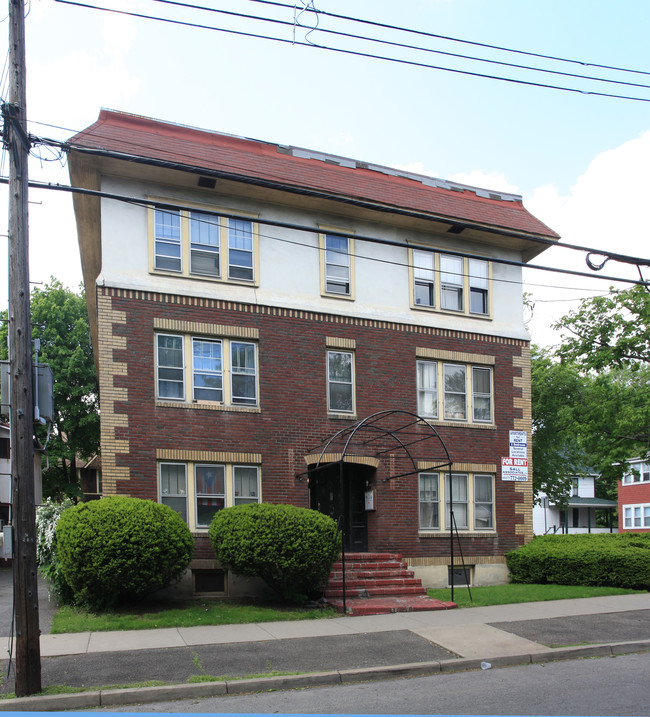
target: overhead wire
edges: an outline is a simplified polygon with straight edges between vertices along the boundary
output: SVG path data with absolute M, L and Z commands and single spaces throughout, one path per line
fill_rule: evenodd
M 544 68 L 467 55 L 377 38 L 334 30 L 321 27 L 308 28 L 307 35 L 317 31 L 321 33 L 343 37 L 349 39 L 361 40 L 399 48 L 413 50 L 455 58 L 519 69 L 567 77 L 646 89 L 650 89 L 650 85 L 625 81 L 579 74 Z M 238 18 L 272 23 L 287 26 L 295 26 L 295 22 L 236 12 L 173 0 L 151 0 L 151 2 L 220 14 Z M 317 44 L 309 40 L 309 44 L 321 47 Z M 302 8 L 301 13 L 305 12 L 310 8 Z
M 311 42 L 306 42 L 256 33 L 213 26 L 157 16 L 98 6 L 73 0 L 55 0 L 57 3 L 121 15 L 198 29 L 202 29 L 245 37 L 272 41 L 286 44 L 319 49 L 342 54 L 376 60 L 381 60 L 398 64 L 427 69 L 431 69 L 484 79 L 488 79 L 521 85 L 613 99 L 617 99 L 641 102 L 650 102 L 650 98 L 604 92 L 549 84 L 527 80 L 488 74 L 416 61 L 342 48 Z
M 319 9 L 314 11 L 325 16 L 382 28 L 458 43 L 466 44 L 482 48 L 517 54 L 565 63 L 569 63 L 609 70 L 650 76 L 650 71 L 639 70 L 597 63 L 589 61 L 573 59 L 516 49 L 439 34 L 421 30 L 388 24 L 330 12 Z M 284 8 L 292 8 L 293 5 L 272 0 L 249 0 L 259 4 Z
M 478 256 L 467 251 L 458 251 L 450 248 L 430 247 L 376 237 L 354 234 L 355 241 L 365 242 L 406 249 L 416 249 L 422 251 L 476 259 L 496 264 L 550 272 L 620 283 L 645 286 L 646 282 L 629 278 L 588 274 L 585 272 L 533 264 L 495 257 Z M 36 182 L 30 179 L 29 184 L 30 188 L 59 191 L 114 200 L 145 208 L 156 208 L 166 211 L 194 211 L 201 214 L 223 218 L 242 218 L 237 214 L 192 207 L 176 202 L 167 202 L 151 200 L 125 195 L 58 184 Z M 257 218 L 253 221 L 259 224 L 315 234 L 322 233 L 317 227 Z M 413 266 L 408 263 L 357 254 L 353 255 L 362 259 L 407 267 Z M 266 235 L 270 239 L 295 244 L 309 248 L 314 246 L 276 236 Z M 519 280 L 515 281 L 497 279 L 506 283 L 522 284 Z M 0 183 L 6 184 L 8 180 L 1 178 Z M 650 260 L 641 260 L 649 264 Z M 337 234 L 341 232 L 327 232 Z

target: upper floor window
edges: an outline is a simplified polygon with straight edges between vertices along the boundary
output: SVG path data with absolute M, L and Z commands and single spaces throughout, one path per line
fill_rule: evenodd
M 322 294 L 342 298 L 352 299 L 354 294 L 354 254 L 353 239 L 341 234 L 326 233 L 320 235 L 321 273 L 321 288 Z
M 466 531 L 494 530 L 494 476 L 487 474 L 455 473 L 443 475 L 436 472 L 420 472 L 419 477 L 419 530 L 447 530 L 451 527 Z
M 427 418 L 476 423 L 491 423 L 493 419 L 493 392 L 491 368 L 439 361 L 418 360 L 416 366 L 417 394 L 417 407 L 419 415 Z
M 258 402 L 257 375 L 257 343 L 224 338 L 196 337 L 158 333 L 156 337 L 156 378 L 158 398 L 194 402 L 211 402 L 235 406 L 256 406 Z M 185 356 L 191 356 L 188 367 Z
M 152 270 L 191 276 L 248 283 L 256 280 L 256 262 L 257 224 L 250 219 L 221 217 L 214 214 L 196 210 L 180 210 L 153 208 L 152 212 L 153 240 L 153 255 Z
M 354 388 L 354 356 L 352 352 L 338 351 L 327 351 L 327 360 L 328 411 L 335 413 L 354 413 L 355 409 Z
M 473 259 L 437 252 L 414 248 L 410 250 L 411 292 L 411 303 L 414 308 L 426 308 L 469 315 L 490 316 L 490 263 L 486 260 Z
M 650 463 L 644 462 L 638 463 L 630 464 L 629 468 L 629 472 L 624 475 L 622 480 L 623 484 L 631 484 L 641 482 L 646 482 L 650 481 Z

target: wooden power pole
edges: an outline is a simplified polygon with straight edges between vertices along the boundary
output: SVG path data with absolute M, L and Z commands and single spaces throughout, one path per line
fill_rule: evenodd
M 16 642 L 15 684 L 18 697 L 41 692 L 41 670 L 36 549 L 34 472 L 34 417 L 28 246 L 28 170 L 29 142 L 26 126 L 25 42 L 24 0 L 9 0 L 10 87 L 8 104 L 3 106 L 4 128 L 4 142 L 9 152 L 10 163 L 9 190 L 9 264 L 10 376 L 13 553 Z

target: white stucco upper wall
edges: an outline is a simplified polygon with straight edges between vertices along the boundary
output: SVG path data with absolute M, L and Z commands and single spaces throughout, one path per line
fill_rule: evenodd
M 485 245 L 472 245 L 458 236 L 425 234 L 363 221 L 357 222 L 333 215 L 317 215 L 294 207 L 257 203 L 242 199 L 161 186 L 157 187 L 105 176 L 102 180 L 102 191 L 181 204 L 187 202 L 216 210 L 257 215 L 259 219 L 313 227 L 313 233 L 259 224 L 259 280 L 255 287 L 225 282 L 151 273 L 147 208 L 102 198 L 102 269 L 97 281 L 110 286 L 158 292 L 176 293 L 272 306 L 294 307 L 303 310 L 355 316 L 529 340 L 523 321 L 521 267 L 492 264 L 492 314 L 488 319 L 411 308 L 407 249 L 355 239 L 354 301 L 321 296 L 319 227 L 328 226 L 355 235 L 407 243 L 430 245 L 436 249 L 468 253 L 479 256 L 521 261 L 517 253 L 495 248 L 491 254 Z

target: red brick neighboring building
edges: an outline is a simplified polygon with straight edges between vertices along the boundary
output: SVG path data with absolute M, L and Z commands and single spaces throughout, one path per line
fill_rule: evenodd
M 532 538 L 532 478 L 518 483 L 501 478 L 501 458 L 509 455 L 509 431 L 530 431 L 530 349 L 522 317 L 521 265 L 559 237 L 525 210 L 520 197 L 487 191 L 311 151 L 209 132 L 103 110 L 96 123 L 69 141 L 71 183 L 92 191 L 74 200 L 101 394 L 103 491 L 158 500 L 180 510 L 196 537 L 194 571 L 217 570 L 206 535 L 211 516 L 220 508 L 252 501 L 287 502 L 343 515 L 349 549 L 400 552 L 430 584 L 446 584 L 450 565 L 448 504 L 450 491 L 463 552 L 475 584 L 504 578 L 504 553 Z M 343 428 L 387 408 L 415 414 L 414 436 L 434 428 L 451 457 L 451 482 L 432 455 L 383 455 L 372 446 L 347 458 L 344 479 L 345 509 L 340 511 L 338 455 L 327 456 L 331 466 L 313 474 L 315 447 Z
M 618 485 L 618 501 L 619 531 L 642 532 L 650 530 L 650 464 L 646 459 L 636 458 L 628 461 L 628 471 Z

